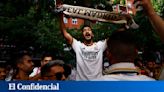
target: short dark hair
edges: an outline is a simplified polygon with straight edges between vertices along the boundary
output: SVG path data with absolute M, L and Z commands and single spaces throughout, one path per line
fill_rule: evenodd
M 63 67 L 64 66 L 64 62 L 61 60 L 54 60 L 44 65 L 41 69 L 41 76 L 43 77 L 44 76 L 48 76 L 48 75 L 50 71 L 51 67 L 55 66 L 59 66 Z
M 117 42 L 129 44 L 135 44 L 136 37 L 135 37 L 134 33 L 133 33 L 129 31 L 116 31 L 112 33 L 109 38 L 109 42 L 107 43 L 112 43 L 110 42 L 114 43 L 112 42 Z
M 27 52 L 20 52 L 22 53 L 18 53 L 16 56 L 15 62 L 16 60 L 15 64 L 16 62 L 16 64 L 24 62 L 23 61 L 23 57 L 26 56 L 26 55 L 31 57 L 31 54 Z
M 54 58 L 53 54 L 47 52 L 43 54 L 41 58 L 42 61 L 45 57 L 52 57 L 52 61 Z
M 127 59 L 131 59 L 136 57 L 136 52 L 135 48 L 136 50 L 135 45 L 136 47 L 135 41 L 136 39 L 133 33 L 129 31 L 117 31 L 113 32 L 111 36 L 110 36 L 108 41 L 107 42 L 108 48 L 110 51 L 112 55 L 115 59 L 122 59 L 123 62 L 124 60 L 127 61 Z
M 71 66 L 65 64 L 64 66 L 65 74 L 66 79 L 71 73 Z
M 81 29 L 83 33 L 83 29 L 86 27 L 88 27 L 92 29 L 92 27 L 90 25 L 84 24 Z

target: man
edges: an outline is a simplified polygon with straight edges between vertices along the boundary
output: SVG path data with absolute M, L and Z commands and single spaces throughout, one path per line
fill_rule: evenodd
M 34 62 L 33 64 L 32 59 L 29 53 L 21 53 L 17 56 L 16 61 L 16 66 L 17 70 L 15 75 L 14 76 L 13 80 L 30 80 L 29 76 L 33 70 L 34 66 Z
M 124 81 L 128 80 L 129 81 L 146 80 L 155 80 L 144 75 L 139 74 L 139 71 L 137 67 L 135 67 L 134 62 L 135 59 L 137 55 L 137 53 L 135 45 L 135 39 L 133 34 L 127 31 L 116 31 L 110 36 L 108 41 L 107 43 L 108 47 L 107 50 L 109 54 L 108 55 L 109 61 L 110 59 L 111 66 L 108 66 L 110 67 L 103 72 L 107 75 L 105 75 L 95 80 L 101 80 L 112 81 L 110 80 L 117 81 Z
M 50 61 L 54 60 L 54 59 L 53 55 L 49 53 L 47 53 L 43 54 L 43 56 L 41 58 L 41 66 L 45 65 L 46 64 Z
M 36 77 L 36 74 L 37 76 L 40 72 L 42 66 L 43 66 L 49 62 L 53 60 L 54 60 L 53 54 L 52 56 L 50 53 L 44 53 L 42 57 L 41 58 L 41 67 L 37 67 L 34 68 L 32 74 L 31 72 L 30 77 Z
M 39 80 L 65 80 L 66 79 L 65 74 L 64 66 L 64 62 L 60 60 L 56 60 L 52 61 L 44 65 L 41 69 L 41 79 Z
M 7 70 L 6 65 L 4 62 L 0 62 L 0 80 L 5 80 L 6 76 L 6 68 Z
M 154 76 L 153 72 L 155 68 L 155 60 L 151 59 L 147 59 L 145 67 L 146 66 L 145 68 L 144 66 L 144 69 L 146 73 L 145 75 L 146 75 L 153 78 L 153 74 Z
M 83 42 L 78 41 L 69 34 L 66 30 L 65 26 L 63 22 L 63 16 L 61 13 L 60 18 L 60 25 L 61 31 L 68 43 L 69 44 L 71 45 L 76 54 L 76 70 L 77 68 L 76 80 L 91 80 L 95 78 L 100 77 L 102 74 L 102 69 L 103 57 L 103 53 L 106 48 L 106 40 L 103 41 L 93 42 L 93 39 L 94 35 L 92 30 L 90 26 L 85 25 L 82 29 Z

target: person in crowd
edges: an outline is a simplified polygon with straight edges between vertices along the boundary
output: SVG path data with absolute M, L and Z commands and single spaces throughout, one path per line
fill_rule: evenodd
M 64 62 L 61 60 L 54 60 L 44 65 L 41 69 L 41 78 L 38 80 L 66 80 L 65 72 L 64 67 Z
M 6 67 L 7 69 L 6 64 L 5 62 L 0 62 L 0 80 L 5 80 L 7 74 L 6 73 Z
M 140 70 L 140 74 L 148 75 L 147 71 L 146 73 L 147 69 L 145 65 L 144 67 L 143 60 L 139 58 L 136 58 L 134 62 L 135 66 Z
M 76 79 L 76 70 L 74 66 L 70 64 L 66 64 L 64 70 L 65 68 L 66 74 L 67 81 L 68 80 L 70 80 L 75 81 Z
M 54 60 L 54 58 L 52 54 L 48 53 L 44 53 L 42 57 L 41 58 L 41 66 L 40 67 L 36 67 L 34 68 L 32 74 L 31 72 L 30 77 L 35 77 L 39 75 L 41 70 L 41 67 L 48 63 L 49 62 L 53 60 Z
M 151 59 L 149 60 L 147 60 L 146 65 L 147 70 L 148 69 L 147 73 L 148 71 L 148 76 L 153 77 L 153 72 L 155 68 L 155 60 Z
M 8 61 L 7 63 L 7 69 L 6 67 L 7 74 L 5 80 L 7 81 L 11 81 L 14 73 L 14 69 L 13 64 L 8 64 Z
M 69 44 L 71 45 L 73 49 L 76 54 L 76 65 L 77 69 L 76 76 L 76 80 L 91 80 L 95 78 L 100 77 L 102 75 L 103 53 L 106 48 L 106 42 L 107 40 L 100 41 L 96 42 L 93 41 L 94 35 L 92 29 L 89 25 L 84 25 L 82 29 L 82 32 L 83 42 L 78 41 L 67 32 L 63 21 L 63 14 L 60 14 L 60 25 L 61 31 L 68 43 Z
M 71 72 L 72 74 L 72 69 L 70 65 L 68 64 L 64 64 L 64 67 L 66 80 L 71 80 L 70 78 Z
M 45 53 L 45 55 L 44 53 L 41 59 L 41 66 L 45 65 L 46 64 L 55 59 L 53 55 L 49 53 Z
M 159 78 L 159 80 L 164 80 L 164 67 L 162 67 L 161 72 Z
M 12 79 L 13 80 L 30 80 L 30 77 L 29 76 L 32 72 L 34 67 L 34 63 L 33 62 L 30 54 L 28 53 L 19 53 L 16 58 L 16 63 L 15 61 L 16 65 L 15 63 L 16 67 L 16 71 Z
M 160 75 L 161 71 L 161 67 L 157 66 L 159 67 L 155 67 L 153 71 L 153 78 L 157 80 L 159 80 Z
M 135 59 L 137 55 L 135 40 L 135 38 L 134 34 L 129 31 L 117 31 L 113 33 L 112 34 L 109 38 L 108 42 L 107 43 L 108 47 L 107 50 L 109 54 L 108 55 L 109 61 L 110 59 L 111 66 L 105 70 L 104 69 L 104 74 L 107 74 L 102 76 L 95 80 L 99 80 L 104 81 L 104 80 L 109 81 L 127 81 L 125 80 L 131 81 L 135 81 L 144 80 L 142 81 L 150 80 L 154 80 L 154 79 L 144 75 L 139 74 L 139 71 L 137 67 L 135 67 L 134 62 Z

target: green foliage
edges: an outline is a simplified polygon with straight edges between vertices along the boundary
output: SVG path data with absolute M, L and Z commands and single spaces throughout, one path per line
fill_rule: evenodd
M 149 20 L 144 14 L 143 12 L 138 12 L 136 16 L 134 16 L 134 19 L 139 26 L 140 26 L 139 29 L 133 30 L 136 35 L 138 39 L 136 43 L 137 43 L 139 48 L 144 48 L 142 47 L 148 48 L 152 50 L 157 50 L 161 49 L 161 48 L 163 45 L 160 40 L 159 37 L 155 32 L 152 26 L 152 25 Z
M 6 37 L 7 39 L 8 40 L 4 43 L 7 44 L 12 44 L 16 45 L 16 49 L 26 49 L 30 47 L 34 47 L 34 49 L 33 53 L 37 53 L 41 54 L 43 50 L 48 50 L 53 51 L 54 49 L 58 51 L 59 52 L 54 52 L 56 53 L 63 57 L 67 60 L 71 60 L 74 56 L 71 52 L 62 50 L 64 49 L 63 43 L 64 44 L 69 47 L 69 45 L 67 45 L 65 40 L 61 34 L 59 30 L 59 25 L 58 18 L 56 17 L 50 12 L 49 7 L 49 2 L 48 2 L 44 0 L 38 0 L 41 1 L 36 4 L 36 3 L 32 2 L 32 0 L 15 0 L 3 0 L 3 3 L 0 3 L 0 38 Z M 138 12 L 136 16 L 134 16 L 136 23 L 140 25 L 140 28 L 135 30 L 130 30 L 132 31 L 137 35 L 138 39 L 137 43 L 139 48 L 143 47 L 156 48 L 154 49 L 162 48 L 163 46 L 158 36 L 154 32 L 150 22 L 149 21 L 143 14 L 143 12 Z M 121 25 L 112 24 L 108 23 L 103 23 L 99 22 L 95 24 L 93 24 L 94 35 L 94 39 L 95 41 L 102 40 L 108 37 L 114 30 L 118 29 Z M 164 16 L 164 9 L 163 5 L 164 5 L 163 0 L 154 0 L 153 4 L 157 12 L 162 16 Z M 70 33 L 78 40 L 82 40 L 81 31 L 72 29 L 67 31 Z M 91 4 L 105 3 L 106 0 L 88 0 L 93 3 Z M 74 0 L 65 0 L 63 1 L 69 4 L 73 3 Z M 81 3 L 85 0 L 77 0 L 77 5 L 81 5 Z
M 151 0 L 152 3 L 155 10 L 158 14 L 159 15 L 163 17 L 164 17 L 164 0 Z
M 4 43 L 7 44 L 12 44 L 16 45 L 16 46 L 15 50 L 26 49 L 27 49 L 31 47 L 35 48 L 33 53 L 37 53 L 42 54 L 40 52 L 47 50 L 51 51 L 52 50 L 56 49 L 62 52 L 63 52 L 63 44 L 64 40 L 59 30 L 59 24 L 57 18 L 52 15 L 47 9 L 47 11 L 43 9 L 38 12 L 38 10 L 36 10 L 36 6 L 35 5 L 31 5 L 31 8 L 28 9 L 27 13 L 25 13 L 15 16 L 16 15 L 8 16 L 8 14 L 4 9 L 3 11 L 4 13 L 5 14 L 0 16 L 0 37 L 8 37 L 7 42 Z M 4 7 L 8 6 L 14 8 L 11 6 L 13 5 L 9 6 L 7 2 L 7 4 L 3 4 Z M 13 12 L 15 12 L 14 10 Z M 10 12 L 9 13 L 10 15 Z
M 120 0 L 114 0 L 113 4 L 120 4 Z

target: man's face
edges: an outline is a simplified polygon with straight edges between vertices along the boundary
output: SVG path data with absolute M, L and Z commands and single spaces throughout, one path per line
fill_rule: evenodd
M 161 71 L 160 67 L 158 70 L 158 68 L 154 70 L 153 73 L 154 78 L 157 79 L 159 78 Z
M 149 61 L 148 63 L 147 61 L 147 66 L 149 69 L 154 68 L 154 62 L 153 61 Z
M 45 57 L 41 62 L 41 66 L 45 65 L 46 64 L 53 59 L 51 58 L 53 57 Z
M 27 55 L 26 54 L 23 58 L 23 62 L 19 64 L 19 68 L 24 71 L 24 72 L 30 74 L 33 70 L 34 66 L 34 62 L 33 64 L 31 57 Z
M 5 80 L 6 76 L 6 69 L 5 68 L 1 68 L 0 66 L 0 80 Z
M 61 66 L 55 66 L 51 67 L 51 68 L 48 76 L 43 79 L 45 80 L 65 80 L 66 78 L 64 74 L 64 68 Z
M 90 27 L 84 27 L 83 30 L 83 35 L 84 39 L 88 41 L 92 39 L 93 37 L 93 33 Z

